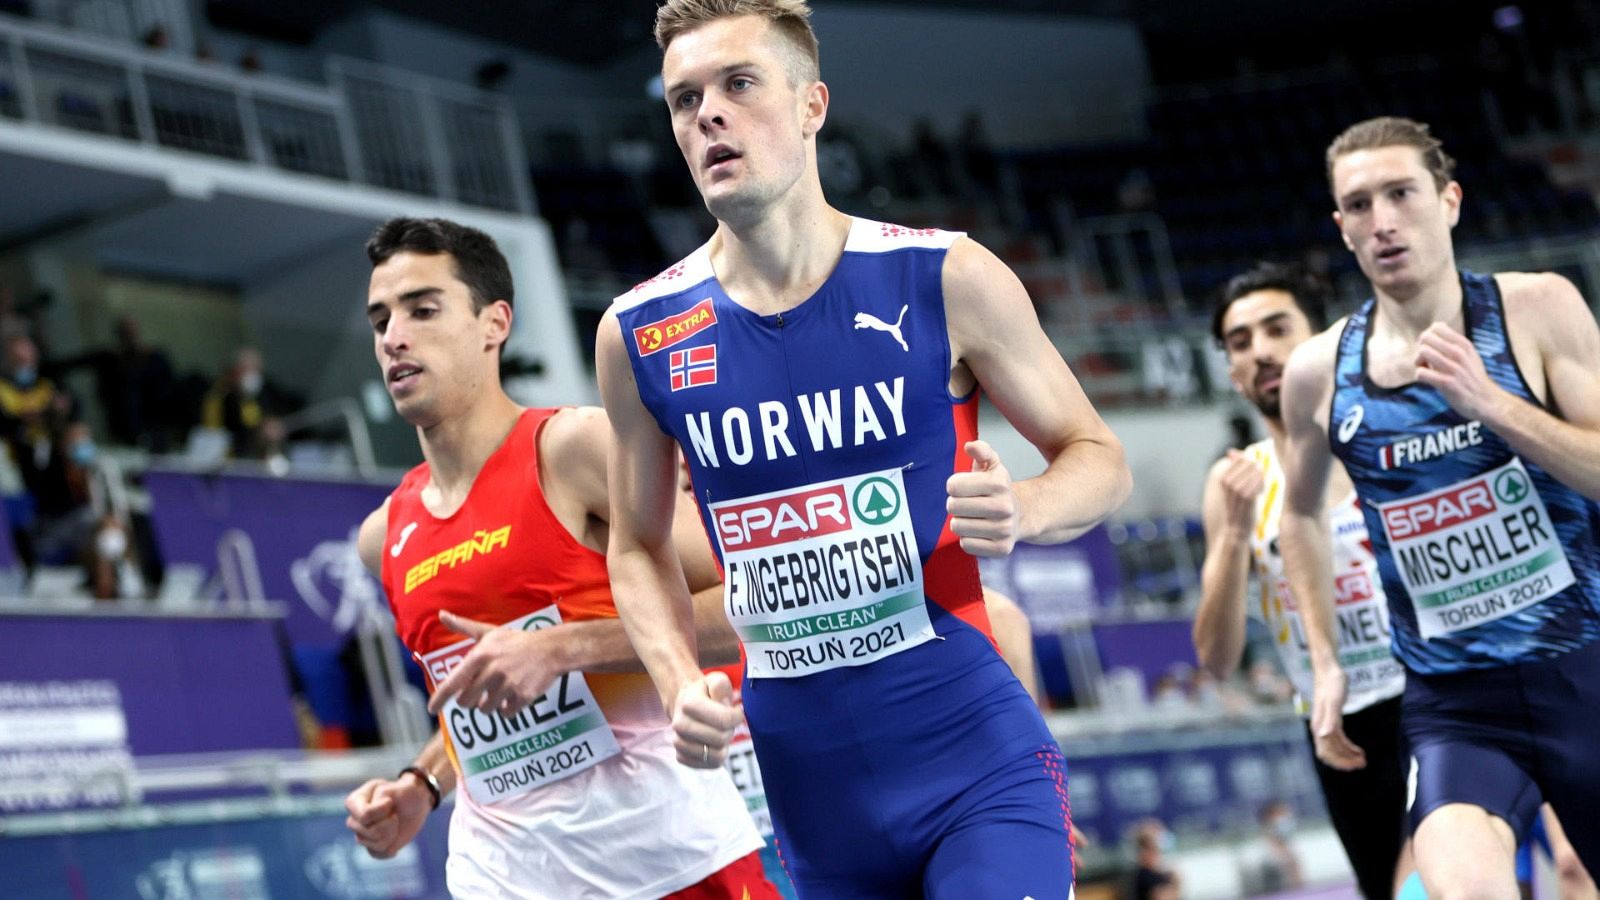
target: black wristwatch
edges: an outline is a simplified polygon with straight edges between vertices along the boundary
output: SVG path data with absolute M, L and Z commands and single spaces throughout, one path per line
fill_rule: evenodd
M 432 804 L 432 809 L 436 809 L 440 806 L 442 799 L 442 789 L 436 777 L 431 773 L 419 765 L 409 765 L 400 770 L 396 777 L 396 780 L 409 773 L 415 775 L 427 788 L 431 796 Z

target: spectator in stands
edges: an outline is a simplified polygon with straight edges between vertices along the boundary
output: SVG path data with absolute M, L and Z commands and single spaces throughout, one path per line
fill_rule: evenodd
M 62 368 L 91 367 L 95 375 L 97 397 L 105 414 L 110 438 L 115 443 L 146 448 L 157 453 L 167 453 L 173 444 L 175 384 L 173 368 L 165 353 L 144 343 L 137 320 L 125 315 L 117 323 L 114 347 L 92 352 L 62 363 Z
M 1296 851 L 1290 842 L 1296 827 L 1296 818 L 1292 807 L 1286 802 L 1279 800 L 1268 804 L 1262 811 L 1260 818 L 1263 842 L 1267 851 L 1260 870 L 1261 879 L 1260 886 L 1261 891 L 1271 893 L 1297 889 L 1305 886 L 1302 867 Z
M 1182 896 L 1181 879 L 1165 857 L 1175 848 L 1175 836 L 1160 820 L 1149 818 L 1141 821 L 1133 827 L 1136 863 L 1132 894 L 1133 900 L 1178 900 Z
M 145 595 L 145 584 L 136 556 L 130 528 L 113 514 L 107 513 L 93 524 L 93 541 L 89 542 L 83 557 L 92 596 L 100 600 L 140 598 Z
M 42 446 L 48 447 L 43 464 L 31 473 L 24 467 L 24 479 L 34 503 L 34 519 L 24 532 L 24 546 L 19 546 L 19 552 L 30 565 L 67 565 L 77 560 L 92 530 L 94 515 L 91 500 L 92 468 L 98 452 L 87 424 L 80 421 L 70 421 L 60 426 Z
M 913 147 L 915 167 L 920 175 L 919 194 L 948 198 L 953 195 L 952 156 L 944 141 L 937 133 L 931 121 L 926 118 L 918 118 L 913 126 Z
M 1118 204 L 1120 211 L 1129 213 L 1149 211 L 1156 207 L 1156 196 L 1154 182 L 1146 168 L 1136 166 L 1128 171 L 1118 184 L 1117 193 Z
M 234 364 L 216 383 L 203 401 L 201 426 L 226 430 L 230 436 L 231 456 L 240 459 L 272 459 L 275 450 L 281 452 L 283 436 L 282 422 L 276 420 L 288 412 L 292 402 L 287 394 L 269 383 L 265 377 L 261 355 L 255 347 L 243 347 L 237 352 Z
M 170 36 L 164 25 L 156 24 L 151 27 L 143 34 L 141 41 L 145 47 L 153 50 L 164 51 L 171 45 Z
M 4 339 L 4 368 L 0 375 L 0 437 L 10 446 L 15 460 L 26 481 L 29 470 L 42 470 L 48 462 L 54 433 L 70 419 L 74 404 L 70 395 L 41 374 L 39 352 L 33 340 L 25 333 L 14 333 Z
M 1271 705 L 1280 705 L 1289 703 L 1293 696 L 1293 686 L 1281 672 L 1271 658 L 1264 655 L 1250 664 L 1248 679 L 1251 695 L 1259 703 Z
M 973 108 L 966 114 L 957 137 L 956 150 L 959 167 L 963 175 L 971 199 L 992 198 L 999 189 L 999 164 L 998 157 L 987 135 L 981 111 Z
M 564 252 L 564 263 L 570 269 L 578 271 L 597 272 L 614 272 L 616 268 L 600 245 L 593 240 L 591 226 L 587 219 L 580 216 L 572 216 L 562 230 L 562 248 Z
M 1151 704 L 1154 709 L 1181 710 L 1189 708 L 1189 701 L 1185 691 L 1183 673 L 1169 671 L 1159 677 L 1152 688 L 1151 697 Z
M 9 285 L 0 284 L 0 339 L 16 334 L 26 334 L 31 332 L 31 323 L 20 313 L 13 288 Z

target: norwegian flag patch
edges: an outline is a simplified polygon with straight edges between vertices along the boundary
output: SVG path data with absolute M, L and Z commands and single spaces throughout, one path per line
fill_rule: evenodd
M 669 358 L 670 385 L 673 392 L 689 388 L 717 383 L 717 364 L 715 343 L 701 346 L 672 351 Z

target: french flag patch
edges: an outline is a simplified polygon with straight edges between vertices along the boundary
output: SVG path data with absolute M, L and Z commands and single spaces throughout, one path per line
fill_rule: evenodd
M 670 385 L 673 392 L 692 387 L 717 384 L 716 344 L 700 346 L 672 351 L 669 358 Z

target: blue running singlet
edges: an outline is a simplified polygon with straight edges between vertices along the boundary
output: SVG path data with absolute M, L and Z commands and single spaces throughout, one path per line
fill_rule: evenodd
M 1600 506 L 1523 459 L 1481 422 L 1460 417 L 1437 390 L 1415 382 L 1395 388 L 1378 387 L 1366 374 L 1366 351 L 1375 305 L 1370 299 L 1348 321 L 1339 340 L 1329 424 L 1330 444 L 1358 488 L 1390 606 L 1396 654 L 1413 673 L 1440 673 L 1486 668 L 1558 656 L 1588 644 L 1600 634 Z M 1462 272 L 1465 328 L 1494 383 L 1528 402 L 1538 404 L 1516 364 L 1507 336 L 1500 289 L 1492 276 Z
M 724 569 L 726 613 L 743 641 L 746 670 L 743 699 L 781 854 L 801 896 L 1066 898 L 1072 887 L 1065 763 L 1036 709 L 992 645 L 976 565 L 947 527 L 945 483 L 952 473 L 971 468 L 963 444 L 976 436 L 977 397 L 950 395 L 951 358 L 941 283 L 946 252 L 959 235 L 855 219 L 837 267 L 813 296 L 782 314 L 760 316 L 732 301 L 719 285 L 706 247 L 616 301 L 615 308 L 642 402 L 684 451 L 705 525 Z

